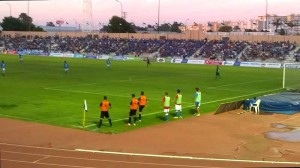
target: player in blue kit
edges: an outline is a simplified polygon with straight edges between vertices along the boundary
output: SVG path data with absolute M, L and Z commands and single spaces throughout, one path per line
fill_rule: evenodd
M 69 69 L 69 65 L 65 60 L 64 63 L 64 67 L 65 73 L 68 73 Z
M 107 69 L 111 69 L 110 68 L 111 63 L 109 59 L 106 60 L 106 65 Z
M 1 63 L 2 75 L 5 76 L 5 64 L 3 60 L 2 61 Z

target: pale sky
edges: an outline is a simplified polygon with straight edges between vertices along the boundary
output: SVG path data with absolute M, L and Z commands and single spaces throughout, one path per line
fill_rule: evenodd
M 185 24 L 202 23 L 206 23 L 209 21 L 217 21 L 230 20 L 235 21 L 251 19 L 255 19 L 260 15 L 265 15 L 266 11 L 266 2 L 268 2 L 268 14 L 287 15 L 293 13 L 300 14 L 300 0 L 160 0 L 160 24 L 165 23 L 173 23 L 174 20 Z M 56 22 L 56 20 L 61 19 L 69 23 L 69 25 L 75 25 L 75 21 L 79 24 L 83 22 L 84 17 L 83 10 L 83 0 L 50 0 L 46 1 L 29 1 L 29 14 L 33 19 L 34 24 L 41 25 L 45 25 L 48 21 Z M 137 25 L 142 26 L 143 23 L 152 24 L 152 25 L 156 23 L 158 19 L 158 8 L 159 0 L 119 0 L 122 4 L 124 12 L 127 12 L 126 20 L 129 22 L 133 22 Z M 98 23 L 108 24 L 109 19 L 114 15 L 121 16 L 121 4 L 115 0 L 92 0 L 92 15 L 95 28 L 99 25 Z M 10 15 L 10 10 L 9 6 L 11 6 L 11 13 L 13 17 L 17 17 L 22 12 L 27 13 L 28 9 L 28 1 L 0 1 L 0 23 L 4 17 Z

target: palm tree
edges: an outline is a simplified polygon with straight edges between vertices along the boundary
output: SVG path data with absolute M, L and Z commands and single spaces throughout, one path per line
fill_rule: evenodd
M 236 26 L 234 26 L 233 30 L 236 32 L 240 30 L 240 28 L 237 24 Z
M 275 26 L 275 32 L 277 32 L 279 26 L 282 25 L 282 21 L 281 23 L 280 19 L 277 18 L 272 24 Z

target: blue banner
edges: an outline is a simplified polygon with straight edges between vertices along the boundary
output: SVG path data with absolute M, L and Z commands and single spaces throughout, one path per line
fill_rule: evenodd
M 235 61 L 233 65 L 234 66 L 240 66 L 241 64 L 241 62 L 239 61 Z
M 113 58 L 112 56 L 113 60 L 127 60 L 127 57 L 125 56 L 113 56 Z
M 182 59 L 181 63 L 188 63 L 188 59 Z
M 86 55 L 85 58 L 90 59 L 97 59 L 97 56 L 95 55 Z

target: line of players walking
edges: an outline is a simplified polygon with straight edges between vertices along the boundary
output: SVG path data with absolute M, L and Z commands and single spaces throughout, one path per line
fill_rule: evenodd
M 131 96 L 129 115 L 127 125 L 129 126 L 133 125 L 135 127 L 137 119 L 140 123 L 142 120 L 142 112 L 148 102 L 148 100 L 143 91 L 141 91 L 140 97 L 136 98 L 135 94 L 132 94 Z M 100 111 L 100 120 L 97 126 L 98 130 L 99 129 L 101 128 L 104 117 L 108 119 L 109 123 L 109 126 L 112 127 L 112 121 L 110 117 L 109 112 L 108 110 L 112 107 L 111 103 L 107 100 L 107 96 L 104 96 L 103 100 L 102 101 L 99 106 Z M 178 88 L 177 93 L 175 99 L 175 117 L 173 118 L 182 118 L 182 99 L 183 97 L 180 90 Z M 164 118 L 165 122 L 169 120 L 169 115 L 171 103 L 171 99 L 167 92 L 165 92 L 165 94 L 162 99 L 163 110 L 165 114 Z M 200 116 L 200 112 L 199 110 L 201 103 L 201 93 L 199 89 L 200 88 L 196 88 L 194 95 L 196 111 L 194 115 L 196 116 Z M 137 116 L 137 112 L 138 110 L 138 114 Z

